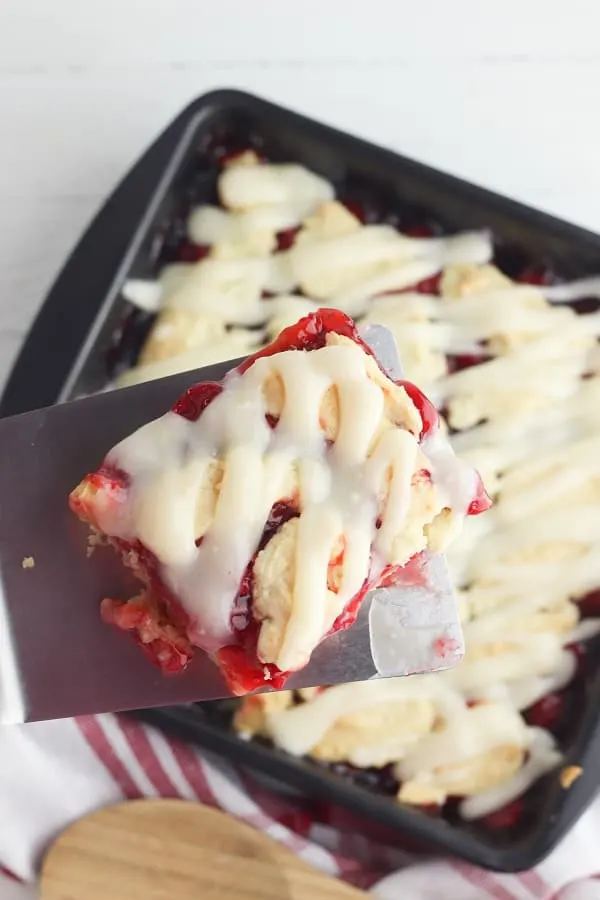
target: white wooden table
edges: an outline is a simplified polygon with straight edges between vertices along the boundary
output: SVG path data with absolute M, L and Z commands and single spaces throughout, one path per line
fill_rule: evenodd
M 109 190 L 153 136 L 191 98 L 211 88 L 233 86 L 255 92 L 600 231 L 600 7 L 596 0 L 502 0 L 412 0 L 217 0 L 0 0 L 0 377 L 2 381 L 44 293 L 75 240 Z

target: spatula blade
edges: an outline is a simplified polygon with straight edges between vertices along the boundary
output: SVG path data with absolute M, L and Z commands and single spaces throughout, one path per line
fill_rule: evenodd
M 108 449 L 142 425 L 165 412 L 188 386 L 198 380 L 219 381 L 236 363 L 230 362 L 0 420 L 0 721 L 35 721 L 85 714 L 187 703 L 231 696 L 214 664 L 200 651 L 184 674 L 167 677 L 152 666 L 132 641 L 100 621 L 99 604 L 102 596 L 130 597 L 136 588 L 116 554 L 103 549 L 88 557 L 87 531 L 69 510 L 66 498 L 83 475 L 97 468 Z M 447 668 L 463 656 L 462 636 L 447 572 L 439 566 L 426 597 L 419 599 L 419 607 L 430 597 L 433 611 L 425 641 L 421 612 L 414 620 L 410 593 L 388 589 L 377 598 L 378 591 L 365 603 L 355 626 L 326 640 L 315 652 L 308 666 L 289 680 L 289 688 L 335 684 L 392 674 Z M 376 325 L 363 335 L 395 378 L 400 376 L 398 355 L 391 335 Z M 406 646 L 411 645 L 410 630 L 415 628 L 414 648 L 405 661 L 390 656 L 390 615 L 399 628 Z M 452 640 L 441 655 L 436 639 L 451 634 Z

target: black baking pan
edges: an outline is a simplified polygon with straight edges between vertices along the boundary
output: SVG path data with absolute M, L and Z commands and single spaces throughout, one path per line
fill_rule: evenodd
M 229 89 L 208 94 L 189 105 L 147 151 L 101 209 L 56 280 L 19 355 L 0 402 L 0 415 L 10 415 L 107 388 L 117 372 L 133 364 L 152 322 L 152 316 L 129 305 L 120 293 L 124 279 L 151 277 L 160 265 L 181 257 L 185 219 L 191 204 L 214 201 L 218 161 L 224 153 L 252 147 L 272 160 L 300 162 L 334 182 L 339 199 L 360 209 L 365 221 L 390 221 L 404 230 L 426 226 L 438 232 L 487 227 L 496 238 L 495 262 L 513 278 L 528 269 L 566 279 L 600 272 L 600 237 L 249 95 Z M 388 826 L 434 850 L 446 852 L 495 870 L 516 871 L 532 867 L 560 840 L 595 795 L 600 775 L 600 643 L 590 642 L 587 656 L 567 694 L 568 716 L 557 735 L 565 754 L 565 764 L 581 765 L 584 772 L 568 791 L 561 787 L 557 771 L 540 780 L 524 798 L 524 813 L 516 826 L 491 831 L 478 822 L 463 823 L 450 810 L 443 819 L 400 805 L 370 773 L 356 773 L 292 758 L 261 741 L 241 741 L 230 728 L 231 709 L 213 703 L 145 711 L 144 718 L 256 771 L 360 814 L 368 831 L 370 822 Z

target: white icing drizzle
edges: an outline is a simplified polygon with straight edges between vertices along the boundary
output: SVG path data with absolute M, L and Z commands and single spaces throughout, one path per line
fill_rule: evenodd
M 431 440 L 431 460 L 419 450 L 420 418 L 407 394 L 387 379 L 358 345 L 343 339 L 311 352 L 288 351 L 257 360 L 245 373 L 228 375 L 223 390 L 195 423 L 170 413 L 139 430 L 112 450 L 106 461 L 127 473 L 131 480 L 128 499 L 115 520 L 105 510 L 98 523 L 104 533 L 129 540 L 138 539 L 157 556 L 165 580 L 195 622 L 193 640 L 209 651 L 232 641 L 230 616 L 243 574 L 256 551 L 272 506 L 299 491 L 300 504 L 295 553 L 292 604 L 274 659 L 263 659 L 289 671 L 300 667 L 371 572 L 371 547 L 375 550 L 374 565 L 402 564 L 427 545 L 421 524 L 418 538 L 410 537 L 413 474 L 426 464 L 435 488 L 429 522 L 448 504 L 456 501 L 455 518 L 464 514 L 477 489 L 476 474 L 455 459 L 441 436 Z M 328 450 L 321 420 L 323 399 L 335 387 L 338 425 L 334 445 Z M 277 427 L 268 427 L 265 388 L 275 378 L 284 399 Z M 415 434 L 391 423 L 385 414 L 385 398 L 391 390 L 405 420 L 414 422 Z M 327 588 L 328 567 L 341 538 L 345 545 L 337 594 Z M 218 485 L 212 481 L 216 460 L 223 460 Z M 375 367 L 378 382 L 370 377 Z
M 191 240 L 200 245 L 227 243 L 241 241 L 257 232 L 268 232 L 273 234 L 297 226 L 311 209 L 311 201 L 301 200 L 294 202 L 282 203 L 266 206 L 258 206 L 242 212 L 229 212 L 219 207 L 205 205 L 194 208 L 188 220 L 188 234 Z
M 462 817 L 468 820 L 476 819 L 488 814 L 504 806 L 521 795 L 537 780 L 544 774 L 550 771 L 560 763 L 562 756 L 556 747 L 555 741 L 548 732 L 538 728 L 528 729 L 530 742 L 528 757 L 523 766 L 516 773 L 501 784 L 463 800 L 460 805 L 460 813 Z
M 515 689 L 515 699 L 520 692 L 524 699 L 527 688 L 534 695 L 534 689 L 530 686 L 533 678 L 537 676 L 550 676 L 557 672 L 564 671 L 568 674 L 566 679 L 560 678 L 557 683 L 568 679 L 574 671 L 574 663 L 572 654 L 562 649 L 559 637 L 549 633 L 540 633 L 521 638 L 508 645 L 506 650 L 495 655 L 473 661 L 467 660 L 449 672 L 439 675 L 459 690 L 462 695 L 474 700 L 484 699 L 502 696 L 497 686 L 505 684 L 509 686 L 506 695 L 510 697 L 510 687 L 514 681 L 518 683 Z M 471 647 L 466 636 L 467 648 Z M 521 709 L 521 701 L 516 706 Z
M 418 675 L 410 678 L 388 679 L 335 686 L 320 693 L 309 702 L 267 715 L 269 731 L 277 744 L 291 754 L 299 756 L 308 753 L 325 735 L 334 722 L 342 715 L 346 717 L 384 703 L 435 699 L 438 708 L 448 717 L 458 716 L 466 707 L 464 700 L 455 692 L 451 690 L 440 680 L 434 680 L 428 675 Z
M 155 312 L 160 309 L 162 294 L 162 289 L 159 282 L 154 280 L 130 279 L 124 283 L 121 292 L 124 298 L 134 305 L 143 310 L 151 312 Z
M 398 764 L 397 773 L 400 781 L 409 781 L 439 768 L 462 763 L 504 744 L 522 746 L 526 743 L 525 736 L 526 728 L 521 719 L 511 711 L 509 707 L 492 704 L 484 704 L 471 708 L 467 708 L 452 716 L 443 730 L 431 733 L 421 740 L 409 755 Z
M 354 317 L 360 316 L 368 309 L 369 299 L 381 293 L 392 291 L 400 291 L 438 273 L 441 268 L 441 261 L 427 255 L 423 258 L 417 259 L 407 259 L 397 263 L 392 263 L 374 271 L 355 274 L 351 282 L 335 291 L 332 297 L 328 299 L 328 303 Z
M 334 193 L 332 185 L 326 180 L 300 165 L 294 164 L 264 164 L 248 166 L 243 165 L 227 166 L 219 178 L 219 195 L 224 206 L 232 210 L 253 210 L 258 207 L 272 207 L 281 204 L 305 204 L 307 212 L 319 204 L 333 199 Z
M 182 280 L 165 298 L 165 305 L 171 307 L 196 310 L 200 313 L 208 313 L 222 315 L 223 309 L 227 308 L 227 321 L 232 324 L 249 326 L 262 323 L 265 319 L 264 305 L 261 301 L 261 295 L 268 278 L 270 265 L 267 259 L 253 258 L 225 260 L 215 259 L 206 259 L 191 266 L 188 277 Z
M 350 233 L 316 242 L 300 243 L 294 246 L 291 252 L 291 264 L 298 283 L 305 293 L 318 299 L 331 301 L 353 315 L 358 311 L 353 306 L 384 290 L 403 288 L 439 271 L 450 261 L 458 258 L 465 262 L 484 262 L 492 256 L 491 241 L 486 233 L 464 234 L 446 238 L 413 238 L 402 235 L 393 227 L 385 225 L 368 225 Z M 421 268 L 411 266 L 403 273 L 402 268 L 406 263 L 420 261 Z

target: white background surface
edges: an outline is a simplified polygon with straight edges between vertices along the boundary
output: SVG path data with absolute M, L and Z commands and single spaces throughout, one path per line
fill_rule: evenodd
M 77 237 L 109 190 L 158 131 L 193 97 L 215 87 L 240 86 L 600 231 L 600 4 L 595 0 L 367 0 L 51 0 L 0 0 L 0 382 L 4 377 L 43 295 Z
M 76 239 L 107 193 L 158 131 L 193 97 L 215 87 L 237 87 L 258 93 L 460 175 L 600 231 L 600 4 L 595 0 L 299 0 L 81 0 L 0 0 L 0 377 L 2 381 L 44 293 Z

